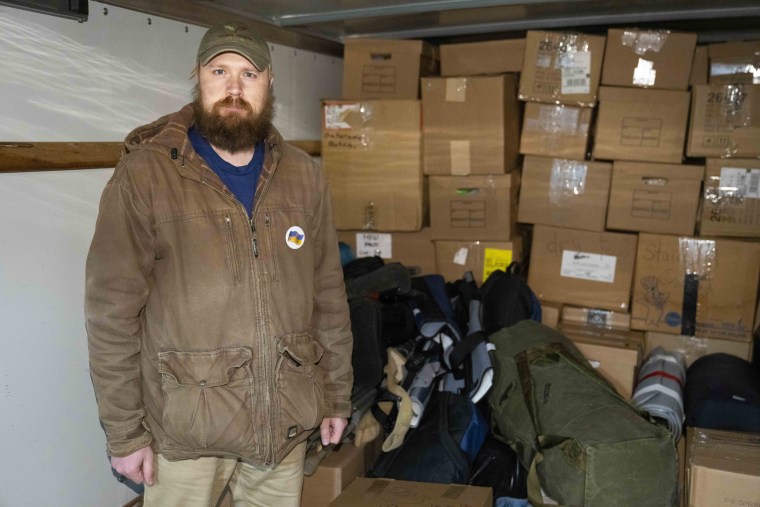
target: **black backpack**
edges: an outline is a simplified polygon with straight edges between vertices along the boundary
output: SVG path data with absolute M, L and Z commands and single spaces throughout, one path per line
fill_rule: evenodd
M 684 397 L 687 426 L 710 429 L 755 433 L 760 433 L 760 373 L 747 361 L 735 356 L 723 353 L 715 353 L 700 357 L 692 363 L 687 370 Z
M 483 304 L 482 315 L 483 331 L 489 335 L 501 329 L 529 319 L 541 322 L 541 304 L 526 282 L 519 263 L 513 262 L 507 267 L 506 271 L 498 270 L 493 271 L 480 288 Z
M 416 335 L 416 330 L 412 316 L 405 306 L 401 308 L 396 304 L 387 301 L 397 294 L 409 292 L 411 285 L 411 277 L 408 270 L 399 263 L 384 264 L 380 257 L 368 257 L 353 260 L 343 267 L 354 342 L 352 361 L 354 373 L 354 383 L 358 385 L 376 387 L 380 385 L 384 376 L 383 368 L 386 362 L 386 348 L 391 344 L 408 339 L 410 335 Z
M 434 392 L 418 427 L 411 429 L 406 433 L 403 443 L 392 451 L 381 453 L 373 468 L 367 476 L 377 478 L 381 477 L 420 482 L 469 484 L 472 465 L 489 431 L 488 423 L 478 409 L 467 396 L 443 391 Z

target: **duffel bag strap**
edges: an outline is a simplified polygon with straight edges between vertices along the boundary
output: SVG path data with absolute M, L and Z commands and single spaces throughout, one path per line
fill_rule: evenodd
M 544 504 L 537 469 L 538 464 L 543 460 L 543 450 L 557 446 L 571 439 L 566 437 L 548 436 L 542 434 L 534 397 L 532 376 L 530 371 L 527 351 L 522 351 L 514 357 L 524 399 L 531 418 L 536 438 L 534 444 L 535 451 L 530 466 L 527 480 L 528 498 L 533 507 L 542 507 L 548 504 Z
M 537 467 L 543 459 L 543 452 L 539 449 L 535 454 L 530 466 L 527 479 L 527 489 L 528 499 L 532 507 L 551 507 L 555 505 L 558 507 L 567 507 L 560 504 L 545 504 L 543 501 L 543 497 L 537 470 Z M 537 440 L 543 440 L 540 436 Z

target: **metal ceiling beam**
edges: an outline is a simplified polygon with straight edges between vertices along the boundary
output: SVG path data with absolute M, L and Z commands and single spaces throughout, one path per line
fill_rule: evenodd
M 486 7 L 499 7 L 530 4 L 557 3 L 557 0 L 431 0 L 417 2 L 413 1 L 400 4 L 387 4 L 379 6 L 331 10 L 324 12 L 289 14 L 273 17 L 272 21 L 279 26 L 300 26 L 317 23 L 326 23 L 368 18 L 392 16 L 399 16 L 462 9 L 474 9 Z M 566 3 L 582 3 L 588 0 L 565 0 Z
M 576 16 L 552 17 L 537 18 L 454 25 L 450 26 L 438 26 L 371 32 L 363 32 L 359 34 L 346 34 L 343 39 L 354 38 L 428 38 L 463 35 L 519 31 L 538 29 L 553 29 L 565 27 L 594 26 L 693 20 L 760 17 L 760 5 L 753 7 L 722 7 L 682 10 L 666 10 L 655 12 L 641 12 L 594 14 L 580 14 Z

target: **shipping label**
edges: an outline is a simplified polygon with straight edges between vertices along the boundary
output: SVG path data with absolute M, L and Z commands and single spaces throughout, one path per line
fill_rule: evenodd
M 564 277 L 607 283 L 614 283 L 617 256 L 613 256 L 577 251 L 563 250 L 562 257 L 561 270 L 560 274 Z

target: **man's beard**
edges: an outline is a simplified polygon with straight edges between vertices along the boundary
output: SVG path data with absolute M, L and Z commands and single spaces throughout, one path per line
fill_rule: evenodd
M 268 93 L 262 110 L 257 115 L 253 110 L 250 104 L 242 98 L 229 96 L 215 103 L 210 111 L 206 111 L 202 103 L 200 88 L 196 85 L 193 94 L 193 106 L 195 124 L 203 137 L 216 147 L 231 153 L 235 153 L 252 148 L 260 141 L 266 138 L 272 127 L 272 121 L 274 114 L 274 98 L 271 91 Z M 234 112 L 223 115 L 220 110 L 225 107 L 233 107 L 242 108 L 245 112 Z

